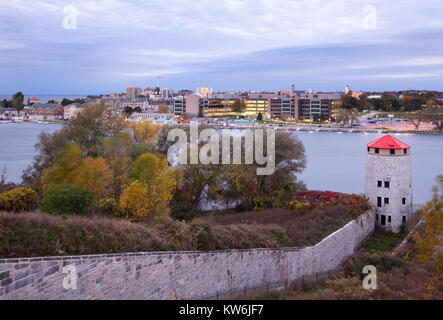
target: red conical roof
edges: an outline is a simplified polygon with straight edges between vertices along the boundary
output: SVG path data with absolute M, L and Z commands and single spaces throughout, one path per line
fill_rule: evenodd
M 389 149 L 400 149 L 411 148 L 410 146 L 393 137 L 389 135 L 386 135 L 374 141 L 367 144 L 367 146 L 372 148 Z

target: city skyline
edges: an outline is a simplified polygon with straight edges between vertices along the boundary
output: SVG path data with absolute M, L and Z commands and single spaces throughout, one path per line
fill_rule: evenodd
M 91 3 L 81 0 L 68 4 L 64 1 L 11 2 L 0 1 L 0 19 L 2 23 L 2 34 L 0 38 L 0 95 L 21 91 L 31 94 L 96 94 L 121 91 L 128 86 L 153 87 L 157 82 L 157 75 L 162 75 L 161 86 L 175 89 L 193 89 L 206 85 L 217 91 L 254 91 L 283 89 L 290 90 L 290 85 L 295 84 L 297 90 L 342 91 L 346 84 L 355 90 L 375 91 L 417 89 L 442 90 L 443 71 L 442 44 L 443 10 L 437 1 L 357 1 L 337 1 L 332 4 L 322 1 L 228 1 L 217 3 L 184 1 L 152 2 L 110 0 Z M 76 13 L 75 28 L 69 29 L 70 16 L 74 7 Z

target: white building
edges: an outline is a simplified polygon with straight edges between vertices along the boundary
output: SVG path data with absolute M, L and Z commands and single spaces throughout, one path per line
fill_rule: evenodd
M 77 103 L 73 103 L 63 107 L 63 118 L 66 120 L 71 119 L 77 116 L 77 114 L 83 110 L 82 105 L 83 104 Z
M 370 204 L 376 208 L 376 224 L 382 228 L 394 232 L 400 232 L 402 225 L 406 223 L 412 212 L 412 180 L 411 175 L 410 146 L 389 135 L 386 135 L 368 144 L 367 145 L 366 179 L 365 182 L 365 193 L 369 200 Z
M 197 88 L 197 94 L 198 94 L 203 98 L 212 98 L 213 93 L 213 89 L 206 86 L 202 86 L 204 87 Z

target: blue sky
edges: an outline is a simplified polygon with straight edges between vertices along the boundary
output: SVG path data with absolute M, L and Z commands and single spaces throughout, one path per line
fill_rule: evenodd
M 27 94 L 87 94 L 121 92 L 130 84 L 144 87 L 156 85 L 156 74 L 162 75 L 161 86 L 176 90 L 207 85 L 219 90 L 262 90 L 289 89 L 292 83 L 299 90 L 312 88 L 316 90 L 343 90 L 347 83 L 354 90 L 393 90 L 413 88 L 443 90 L 443 7 L 440 0 L 376 0 L 370 1 L 344 0 L 340 1 L 310 0 L 254 0 L 250 1 L 230 0 L 151 0 L 42 1 L 0 0 L 0 94 L 12 93 L 20 90 Z M 72 16 L 66 6 L 73 6 L 76 11 L 76 29 L 65 29 L 62 23 Z

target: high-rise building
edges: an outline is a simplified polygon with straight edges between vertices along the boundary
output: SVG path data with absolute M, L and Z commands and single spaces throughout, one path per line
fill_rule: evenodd
M 325 120 L 330 119 L 333 115 L 336 110 L 341 107 L 341 93 L 317 93 L 311 89 L 311 90 L 303 94 L 297 95 L 298 99 L 299 113 L 299 119 L 313 119 L 317 118 Z
M 293 97 L 291 98 L 273 98 L 269 99 L 269 113 L 271 118 L 285 120 L 298 120 L 299 117 L 298 112 L 298 98 Z
M 197 88 L 197 94 L 198 94 L 203 98 L 207 98 L 205 99 L 212 98 L 213 90 L 213 89 L 206 86 L 202 86 L 204 87 Z
M 349 85 L 346 85 L 345 88 L 345 94 L 348 94 L 351 90 Z
M 174 93 L 174 91 L 170 88 L 163 88 L 161 92 L 162 94 L 161 93 L 161 98 L 166 100 L 167 99 L 171 99 L 173 97 Z
M 134 98 L 138 96 L 141 92 L 141 88 L 139 87 L 131 86 L 126 88 L 126 97 L 129 98 Z

